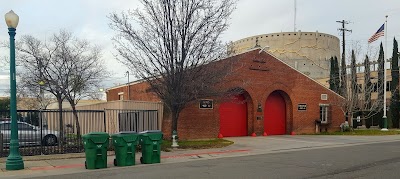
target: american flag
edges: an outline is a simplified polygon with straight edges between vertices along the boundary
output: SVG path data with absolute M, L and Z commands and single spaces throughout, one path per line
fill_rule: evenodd
M 384 28 L 385 24 L 383 24 L 378 30 L 378 31 L 371 36 L 368 41 L 368 43 L 371 43 L 378 39 L 379 37 L 384 36 Z

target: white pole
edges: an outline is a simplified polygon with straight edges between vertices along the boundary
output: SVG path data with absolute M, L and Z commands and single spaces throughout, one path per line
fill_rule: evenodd
M 385 38 L 385 50 L 383 59 L 384 61 L 384 94 L 384 100 L 383 98 L 384 106 L 383 117 L 382 117 L 384 122 L 383 126 L 381 130 L 382 131 L 388 131 L 387 127 L 387 123 L 386 106 L 386 91 L 387 85 L 386 78 L 386 57 L 388 52 L 387 49 L 387 38 L 388 34 L 387 21 L 388 15 L 386 15 L 385 26 L 385 30 L 384 34 Z

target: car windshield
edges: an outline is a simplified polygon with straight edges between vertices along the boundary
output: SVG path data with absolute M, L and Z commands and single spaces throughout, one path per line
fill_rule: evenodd
M 18 123 L 18 129 L 21 130 L 36 130 L 34 127 L 28 124 L 22 123 Z

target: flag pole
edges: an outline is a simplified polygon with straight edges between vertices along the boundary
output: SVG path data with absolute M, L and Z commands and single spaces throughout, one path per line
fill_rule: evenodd
M 386 73 L 386 57 L 388 52 L 387 49 L 387 38 L 388 34 L 387 21 L 388 15 L 386 15 L 385 26 L 385 30 L 384 34 L 385 38 L 385 50 L 383 58 L 384 64 L 383 68 L 384 70 L 384 90 L 383 88 L 384 93 L 384 97 L 383 102 L 384 102 L 383 117 L 382 116 L 383 122 L 383 126 L 381 130 L 382 131 L 388 131 L 387 126 L 386 103 L 386 91 L 387 85 L 386 78 L 387 80 Z

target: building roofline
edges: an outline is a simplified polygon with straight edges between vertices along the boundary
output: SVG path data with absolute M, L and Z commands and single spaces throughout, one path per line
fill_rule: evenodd
M 108 88 L 104 91 L 107 92 L 110 90 L 116 89 L 119 88 L 130 85 L 141 83 L 147 81 L 144 79 L 139 79 L 141 80 L 136 80 L 128 83 L 122 84 Z
M 263 52 L 273 57 L 287 66 L 292 69 L 296 71 L 302 75 L 318 84 L 324 88 L 328 90 L 342 98 L 345 99 L 345 98 L 334 91 L 330 89 L 321 83 L 314 79 L 306 75 L 300 71 L 293 67 L 288 64 L 271 53 L 270 53 L 264 49 L 260 48 L 257 47 L 257 48 L 251 50 L 255 50 L 257 49 L 261 50 L 258 52 L 261 53 Z
M 334 37 L 338 40 L 340 40 L 339 38 L 334 35 L 326 33 L 319 32 L 317 31 L 313 32 L 309 31 L 290 31 L 286 32 L 280 32 L 268 33 L 256 35 L 254 35 L 246 37 L 233 41 L 232 42 L 232 43 L 239 42 L 239 41 L 251 38 L 256 38 L 261 36 L 272 35 L 278 34 L 295 33 L 308 33 L 321 34 L 330 36 Z
M 249 49 L 248 49 L 244 51 L 237 54 L 233 54 L 232 56 L 228 56 L 226 57 L 227 58 L 221 59 L 218 61 L 226 60 L 232 57 L 238 56 L 252 51 L 258 50 L 260 54 L 263 52 L 273 57 L 287 66 L 292 69 L 309 79 L 313 81 L 321 86 L 326 89 L 330 91 L 335 94 L 344 99 L 344 97 L 335 92 L 316 80 L 306 75 L 297 69 L 293 67 L 288 64 L 271 53 L 270 53 L 267 51 L 265 51 L 265 48 L 257 47 Z M 126 86 L 134 84 L 137 84 L 146 81 L 145 79 L 142 79 L 138 80 L 121 85 L 116 86 L 109 88 L 106 89 L 106 93 L 110 90 L 115 89 Z

